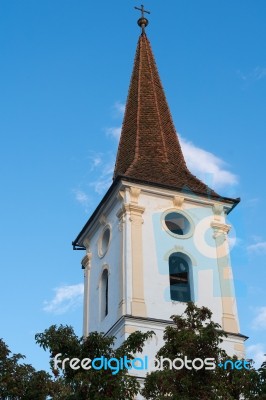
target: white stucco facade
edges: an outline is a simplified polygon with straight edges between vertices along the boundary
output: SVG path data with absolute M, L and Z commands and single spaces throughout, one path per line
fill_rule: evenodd
M 170 300 L 169 258 L 174 252 L 183 255 L 189 262 L 189 280 L 191 292 L 191 300 L 198 306 L 206 306 L 212 311 L 214 320 L 229 334 L 222 345 L 229 355 L 235 354 L 241 358 L 244 354 L 244 336 L 240 334 L 227 235 L 230 227 L 226 222 L 226 215 L 233 205 L 225 201 L 214 200 L 186 192 L 179 192 L 158 187 L 121 181 L 110 193 L 97 210 L 80 240 L 86 248 L 87 253 L 82 262 L 85 274 L 84 317 L 84 336 L 93 331 L 97 331 L 116 336 L 118 346 L 128 335 L 136 330 L 155 330 L 156 336 L 148 342 L 143 353 L 152 359 L 163 344 L 163 330 L 171 321 L 171 315 L 182 314 L 186 306 L 185 302 Z M 188 233 L 182 235 L 173 234 L 165 225 L 165 216 L 172 212 L 177 212 L 189 221 Z M 104 269 L 108 271 L 108 314 L 104 315 L 106 296 L 105 288 L 103 293 L 102 278 Z M 102 249 L 103 233 L 109 229 L 110 239 L 103 244 L 106 248 Z

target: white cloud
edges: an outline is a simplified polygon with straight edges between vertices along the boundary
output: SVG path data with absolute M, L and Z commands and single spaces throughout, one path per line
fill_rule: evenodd
M 205 150 L 195 146 L 193 143 L 188 141 L 179 135 L 180 142 L 187 165 L 190 170 L 200 179 L 206 183 L 211 187 L 215 188 L 219 188 L 230 185 L 231 186 L 237 184 L 238 180 L 237 176 L 232 173 L 226 169 L 226 164 L 224 161 L 213 154 Z
M 123 117 L 125 110 L 125 104 L 118 101 L 116 103 L 115 101 L 114 107 L 115 111 L 121 116 L 122 115 Z
M 53 299 L 50 301 L 44 301 L 43 310 L 47 312 L 58 314 L 62 314 L 74 309 L 82 303 L 84 286 L 83 284 L 78 284 L 74 285 L 67 285 L 55 288 L 54 290 L 55 294 Z
M 266 330 L 266 307 L 264 306 L 263 306 L 256 309 L 256 315 L 252 322 L 252 327 L 255 329 L 259 329 Z
M 246 349 L 246 359 L 253 359 L 255 362 L 255 368 L 259 368 L 264 361 L 266 361 L 266 357 L 265 356 L 266 350 L 265 345 L 264 345 L 260 343 L 257 344 L 248 346 Z
M 256 80 L 259 80 L 266 77 L 266 67 L 256 67 L 253 72 L 253 75 Z
M 94 169 L 94 168 L 99 166 L 100 164 L 101 166 L 102 161 L 101 157 L 98 155 L 93 156 L 95 157 L 90 157 L 91 163 L 92 161 L 92 167 L 90 168 Z
M 265 242 L 260 241 L 260 242 L 250 245 L 247 248 L 248 252 L 252 253 L 261 254 L 265 254 L 266 252 L 266 242 L 264 241 Z
M 88 210 L 88 208 L 90 203 L 90 199 L 88 195 L 83 191 L 79 189 L 74 189 L 73 191 L 75 195 L 75 199 L 83 208 L 84 206 L 86 213 Z
M 87 195 L 82 191 L 80 190 L 75 190 L 76 199 L 79 203 L 83 204 L 88 202 L 88 200 L 89 200 Z
M 238 73 L 242 80 L 246 82 L 251 81 L 258 81 L 264 78 L 266 78 L 266 67 L 257 66 L 251 71 L 245 74 L 240 71 L 238 71 Z
M 96 193 L 98 193 L 100 195 L 104 194 L 107 191 L 111 184 L 111 179 L 107 178 L 105 179 L 100 179 L 97 181 L 92 183 L 91 186 L 93 186 Z
M 102 165 L 103 161 L 103 155 L 102 153 L 92 152 L 94 151 L 90 152 L 87 158 L 89 159 L 90 168 L 90 172 L 95 170 L 97 168 Z
M 111 127 L 106 129 L 106 133 L 107 135 L 112 137 L 116 139 L 117 140 L 119 140 L 121 133 L 121 126 L 119 127 Z
M 91 212 L 91 207 L 94 203 L 94 200 L 91 188 L 98 194 L 103 195 L 110 186 L 112 182 L 112 178 L 114 170 L 115 159 L 115 155 L 111 152 L 101 153 L 97 153 L 91 152 L 87 157 L 90 163 L 89 174 L 86 178 L 85 190 L 83 189 L 84 183 L 78 184 L 83 188 L 74 189 L 73 192 L 75 196 L 76 201 L 84 208 L 86 213 Z M 89 191 L 90 195 L 87 194 Z
M 119 140 L 120 138 L 122 126 L 120 125 L 121 126 L 116 126 L 110 127 L 105 129 L 106 135 L 114 138 L 114 139 Z M 125 109 L 125 104 L 124 104 L 120 102 L 116 102 L 113 107 L 115 114 L 114 116 L 119 118 L 119 119 L 124 115 Z
M 90 186 L 94 187 L 95 192 L 101 195 L 109 188 L 112 182 L 112 178 L 114 169 L 114 162 L 113 160 L 109 162 L 108 162 L 104 165 L 102 165 L 102 169 L 100 174 L 97 180 L 90 183 Z

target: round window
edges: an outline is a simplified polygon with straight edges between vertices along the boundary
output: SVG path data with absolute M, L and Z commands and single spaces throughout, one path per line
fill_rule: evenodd
M 165 217 L 165 224 L 169 231 L 174 234 L 177 235 L 186 235 L 189 233 L 191 225 L 188 219 L 182 214 L 178 212 L 169 212 Z
M 99 255 L 101 257 L 103 257 L 106 253 L 109 247 L 111 235 L 110 227 L 108 226 L 107 225 L 104 229 L 99 241 L 99 247 L 98 245 Z

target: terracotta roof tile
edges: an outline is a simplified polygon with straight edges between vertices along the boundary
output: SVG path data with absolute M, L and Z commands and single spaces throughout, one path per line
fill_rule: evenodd
M 146 182 L 166 185 L 181 190 L 185 188 L 189 190 L 211 196 L 218 197 L 218 195 L 193 175 L 189 171 L 186 165 L 161 82 L 149 41 L 145 33 L 140 36 L 138 43 L 127 101 L 121 136 L 117 156 L 114 174 L 114 180 L 118 177 L 125 177 Z

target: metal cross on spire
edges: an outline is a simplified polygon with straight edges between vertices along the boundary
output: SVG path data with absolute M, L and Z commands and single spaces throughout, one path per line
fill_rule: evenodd
M 147 18 L 145 18 L 145 13 L 150 14 L 150 12 L 144 9 L 144 5 L 141 5 L 141 8 L 137 7 L 133 7 L 137 10 L 141 11 L 141 18 L 139 18 L 138 23 L 138 24 L 142 29 L 142 33 L 145 33 L 145 28 L 148 24 L 148 22 L 149 22 Z
M 144 5 L 141 5 L 141 8 L 135 7 L 133 7 L 137 10 L 141 11 L 142 15 L 142 18 L 144 18 L 144 13 L 150 14 L 150 12 L 144 9 Z

